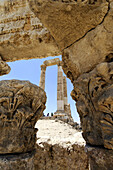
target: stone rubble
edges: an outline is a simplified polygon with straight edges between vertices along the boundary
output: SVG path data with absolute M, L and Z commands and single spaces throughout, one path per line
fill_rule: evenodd
M 35 166 L 35 170 L 46 170 L 44 169 L 53 170 L 67 170 L 71 169 L 82 170 L 88 170 L 88 158 L 85 152 L 84 151 L 85 142 L 81 134 L 81 132 L 79 132 L 71 127 L 71 126 L 61 121 L 49 120 L 39 120 L 36 124 L 36 128 L 38 128 L 37 137 L 37 151 L 35 157 L 35 162 L 34 160 Z

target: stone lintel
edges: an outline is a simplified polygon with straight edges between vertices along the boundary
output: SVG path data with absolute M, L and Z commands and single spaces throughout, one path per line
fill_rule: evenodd
M 54 58 L 56 59 L 47 60 L 43 62 L 44 65 L 49 66 L 57 65 L 61 62 L 59 58 Z

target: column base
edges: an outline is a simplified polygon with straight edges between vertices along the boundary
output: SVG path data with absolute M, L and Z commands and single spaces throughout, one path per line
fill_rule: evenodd
M 113 150 L 109 150 L 101 147 L 95 147 L 87 145 L 85 146 L 85 150 L 89 158 L 89 168 L 90 166 L 89 170 L 113 170 Z
M 66 114 L 64 110 L 58 110 L 54 113 L 54 117 L 57 117 L 55 118 L 60 117 L 67 117 L 67 112 Z
M 65 111 L 63 110 L 55 110 L 57 111 L 53 114 L 65 114 Z
M 34 170 L 34 156 L 35 152 L 31 153 L 17 154 L 0 155 L 0 170 Z

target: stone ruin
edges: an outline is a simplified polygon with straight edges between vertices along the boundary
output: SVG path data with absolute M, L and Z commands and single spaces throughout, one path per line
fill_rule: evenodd
M 62 66 L 62 62 L 58 59 L 60 58 L 54 58 L 56 59 L 46 60 L 45 60 L 41 66 L 41 71 L 39 87 L 41 87 L 44 91 L 45 89 L 45 80 L 46 72 L 46 68 L 49 66 L 57 65 L 58 66 L 57 81 L 57 109 L 53 116 L 54 119 L 59 119 L 69 123 L 73 123 L 74 125 L 73 117 L 72 119 L 71 113 L 70 104 L 68 104 L 67 87 L 67 81 L 65 76 L 63 76 Z
M 88 156 L 91 170 L 113 170 L 113 115 L 112 111 L 113 97 L 112 87 L 113 81 L 113 12 L 113 0 L 32 0 L 3 0 L 0 4 L 0 54 L 1 58 L 0 63 L 0 74 L 8 73 L 11 69 L 3 62 L 13 61 L 23 59 L 38 58 L 58 55 L 62 53 L 62 69 L 73 84 L 74 88 L 71 94 L 72 97 L 76 102 L 77 109 L 80 116 L 84 140 L 85 138 L 87 144 L 85 149 Z M 32 157 L 27 151 L 34 149 L 34 145 L 35 137 L 31 138 L 33 146 L 29 146 L 29 142 L 25 139 L 28 132 L 29 140 L 33 133 L 35 136 L 35 130 L 33 126 L 43 111 L 46 98 L 44 92 L 41 88 L 34 86 L 27 82 L 16 81 L 12 81 L 2 81 L 0 84 L 1 108 L 1 137 L 0 141 L 1 145 L 1 153 L 0 162 L 2 169 L 6 169 L 8 163 L 10 168 L 11 167 L 17 166 L 16 162 L 12 156 L 5 162 L 7 155 L 2 155 L 11 153 L 13 155 L 19 153 L 17 157 L 22 164 L 23 168 L 26 163 L 26 170 L 29 166 L 33 170 Z M 21 135 L 20 135 L 14 131 L 18 128 L 25 128 L 25 135 L 22 133 L 24 140 L 19 145 Z M 35 102 L 33 100 L 33 96 L 35 96 L 35 92 L 29 93 L 27 89 L 31 88 L 32 85 L 36 92 L 37 91 Z M 7 144 L 7 139 L 8 137 L 12 138 L 14 142 Z M 24 121 L 26 122 L 24 127 L 18 126 Z M 20 152 L 18 145 L 23 148 Z M 33 102 L 37 106 L 34 108 Z M 20 114 L 16 114 L 19 110 Z M 33 124 L 31 123 L 33 117 Z M 27 132 L 28 128 L 31 130 Z M 17 123 L 19 120 L 21 123 Z M 16 135 L 14 139 L 14 134 Z

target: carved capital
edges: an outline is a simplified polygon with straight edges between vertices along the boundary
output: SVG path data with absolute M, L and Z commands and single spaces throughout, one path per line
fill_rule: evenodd
M 103 145 L 104 147 L 109 149 L 113 149 L 113 62 L 109 63 L 105 62 L 98 65 L 97 66 L 94 70 L 89 73 L 84 74 L 79 77 L 75 82 L 74 80 L 74 89 L 72 93 L 71 94 L 73 98 L 76 102 L 77 109 L 79 113 L 81 121 L 83 132 L 83 136 L 85 139 L 87 143 L 94 145 Z
M 41 116 L 45 107 L 46 99 L 46 95 L 44 91 L 39 87 L 35 85 L 34 85 L 27 81 L 11 80 L 7 80 L 5 81 L 0 81 L 0 153 L 21 153 L 31 151 L 34 149 L 36 140 L 36 134 L 37 130 L 38 129 L 34 128 L 35 124 L 37 121 Z

